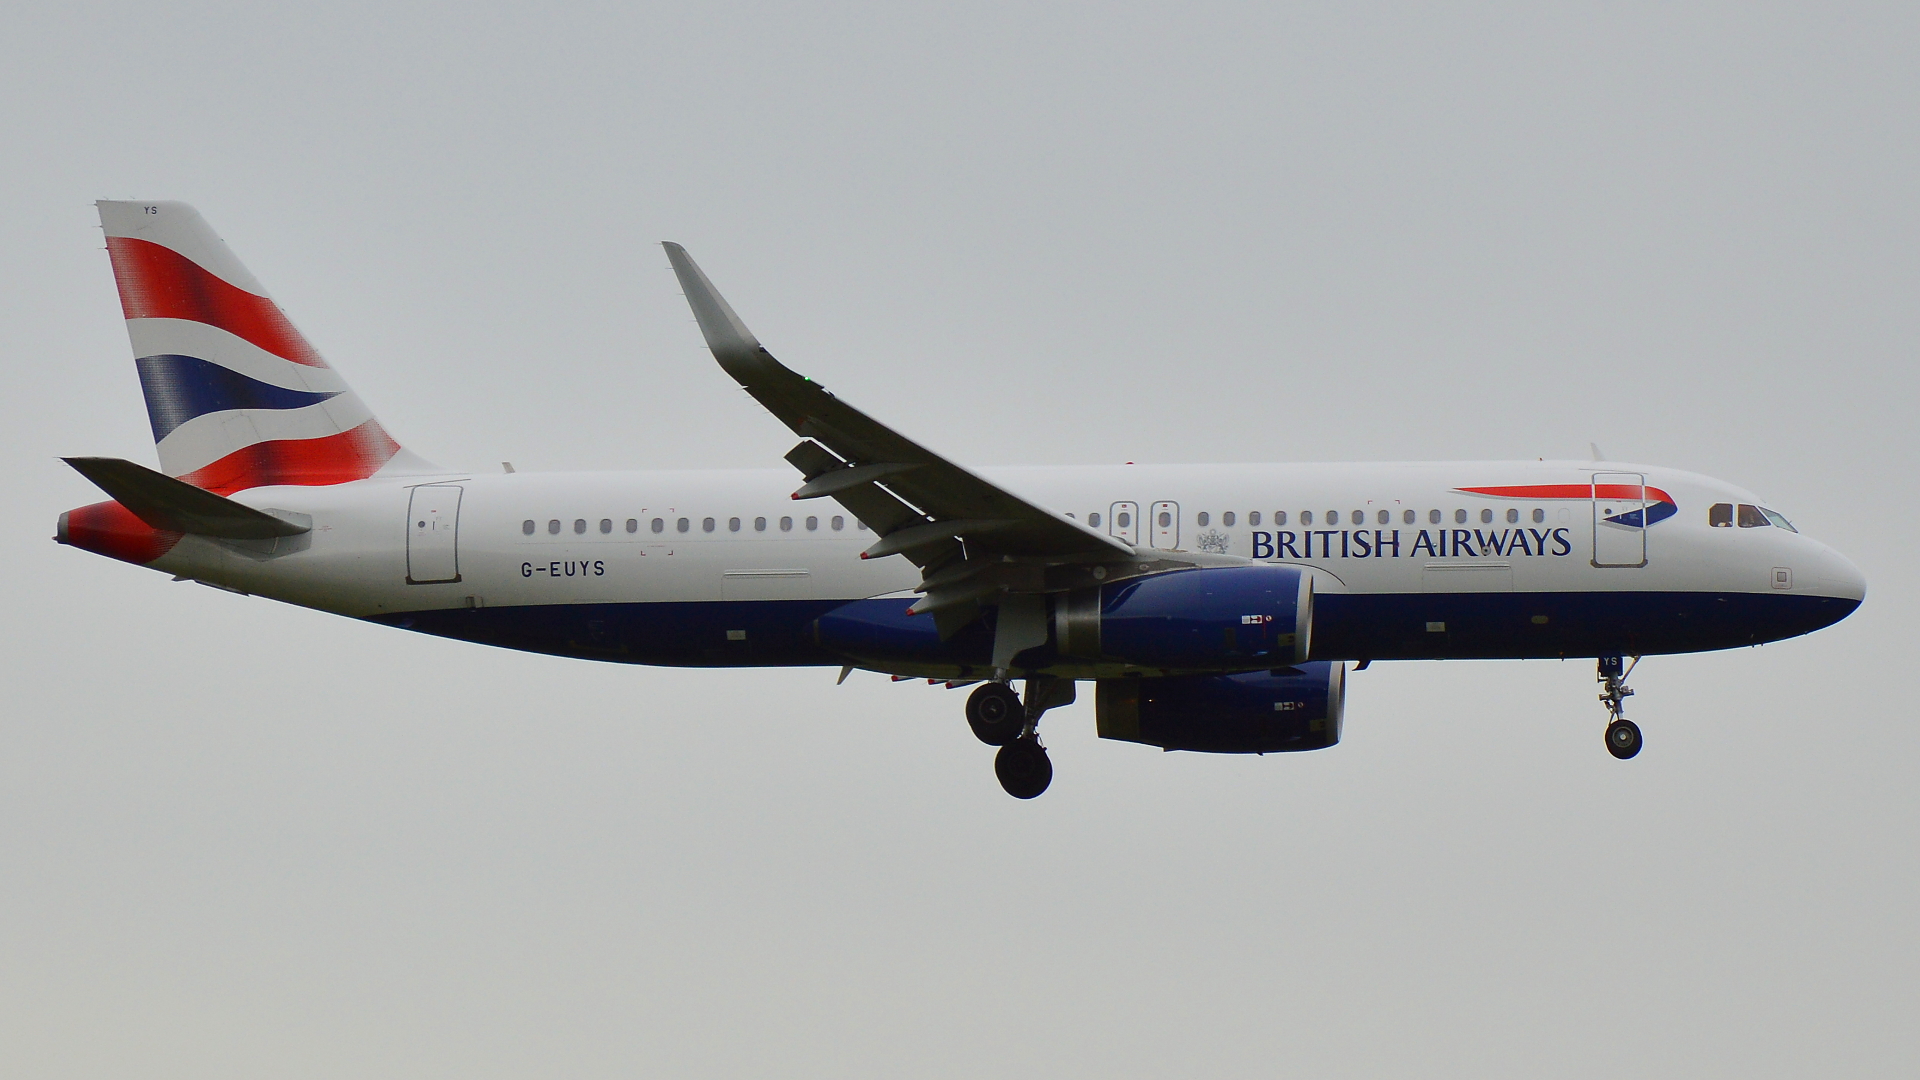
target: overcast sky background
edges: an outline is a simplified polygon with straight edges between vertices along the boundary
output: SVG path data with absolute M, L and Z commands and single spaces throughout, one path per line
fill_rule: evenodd
M 10 10 L 0 40 L 0 388 L 7 481 L 0 735 L 0 1074 L 56 1078 L 684 1076 L 1912 1076 L 1920 955 L 1912 537 L 1920 333 L 1920 9 L 1911 4 L 1274 5 L 380 4 L 35 4 Z M 926 443 L 968 464 L 1585 457 L 1590 439 L 1615 458 L 1697 470 L 1751 488 L 1864 568 L 1868 603 L 1836 628 L 1756 650 L 1646 660 L 1633 680 L 1648 749 L 1628 764 L 1606 755 L 1589 662 L 1379 664 L 1351 679 L 1346 742 L 1327 752 L 1244 760 L 1096 741 L 1090 702 L 1048 717 L 1057 781 L 1033 804 L 1005 797 L 961 718 L 962 694 L 824 669 L 733 673 L 612 667 L 448 643 L 198 587 L 49 543 L 57 513 L 99 498 L 56 454 L 155 459 L 91 200 L 170 197 L 195 203 L 402 442 L 437 462 L 528 470 L 769 466 L 792 442 L 708 358 L 656 241 L 682 241 L 775 354 Z

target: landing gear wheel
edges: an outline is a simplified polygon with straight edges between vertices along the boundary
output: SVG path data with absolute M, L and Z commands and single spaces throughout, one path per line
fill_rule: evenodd
M 980 686 L 970 695 L 966 707 L 966 718 L 974 734 L 980 741 L 989 745 L 1004 747 L 1014 742 L 1020 735 L 1026 723 L 1025 709 L 1018 694 L 1007 684 L 990 682 Z
M 1630 720 L 1619 718 L 1609 724 L 1606 730 L 1606 741 L 1609 752 L 1618 759 L 1624 760 L 1634 757 L 1642 749 L 1642 735 L 1637 725 Z
M 1028 736 L 1004 745 L 995 758 L 995 772 L 1004 789 L 1016 799 L 1032 799 L 1043 793 L 1050 784 L 1053 772 L 1049 757 L 1037 738 Z

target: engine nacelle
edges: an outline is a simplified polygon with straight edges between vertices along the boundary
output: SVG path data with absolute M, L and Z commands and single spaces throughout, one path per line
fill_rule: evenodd
M 1098 735 L 1104 738 L 1142 743 L 1167 749 L 1220 753 L 1260 753 L 1316 750 L 1339 742 L 1344 705 L 1344 663 L 1321 661 L 1273 671 L 1233 675 L 1099 680 L 1096 693 Z
M 1309 652 L 1312 614 L 1312 576 L 1295 567 L 1252 565 L 1186 570 L 1134 579 L 1071 593 L 1057 599 L 1054 606 L 1054 642 L 1061 656 L 1091 660 L 1110 660 L 1146 668 L 1189 668 L 1280 667 L 1304 662 Z

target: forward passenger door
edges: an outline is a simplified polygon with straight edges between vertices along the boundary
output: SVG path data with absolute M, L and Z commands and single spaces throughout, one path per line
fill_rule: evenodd
M 1647 565 L 1646 532 L 1647 504 L 1644 474 L 1595 472 L 1592 476 L 1593 566 L 1609 568 L 1638 568 Z

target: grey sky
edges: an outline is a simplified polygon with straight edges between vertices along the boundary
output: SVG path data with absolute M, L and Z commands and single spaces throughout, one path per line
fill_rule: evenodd
M 0 47 L 0 290 L 10 525 L 0 536 L 8 709 L 0 719 L 0 1073 L 31 1077 L 1016 1076 L 1907 1076 L 1915 1072 L 1917 753 L 1905 665 L 1920 630 L 1912 558 L 1920 13 L 1910 5 L 995 6 L 338 4 L 36 5 L 10 13 Z M 201 588 L 50 544 L 55 515 L 97 496 L 56 454 L 154 457 L 91 199 L 176 197 L 196 204 L 404 444 L 437 462 L 543 469 L 773 465 L 791 439 L 713 366 L 655 242 L 682 241 L 775 355 L 936 448 L 969 463 L 1581 457 L 1592 439 L 1613 457 L 1697 470 L 1752 488 L 1863 567 L 1868 604 L 1830 631 L 1752 651 L 1647 660 L 1634 680 L 1648 750 L 1627 764 L 1605 754 L 1589 662 L 1381 664 L 1351 679 L 1346 743 L 1325 753 L 1237 760 L 1097 742 L 1086 704 L 1048 717 L 1057 782 L 1032 805 L 1003 795 L 951 692 L 824 670 L 711 673 L 600 666 L 446 643 Z

